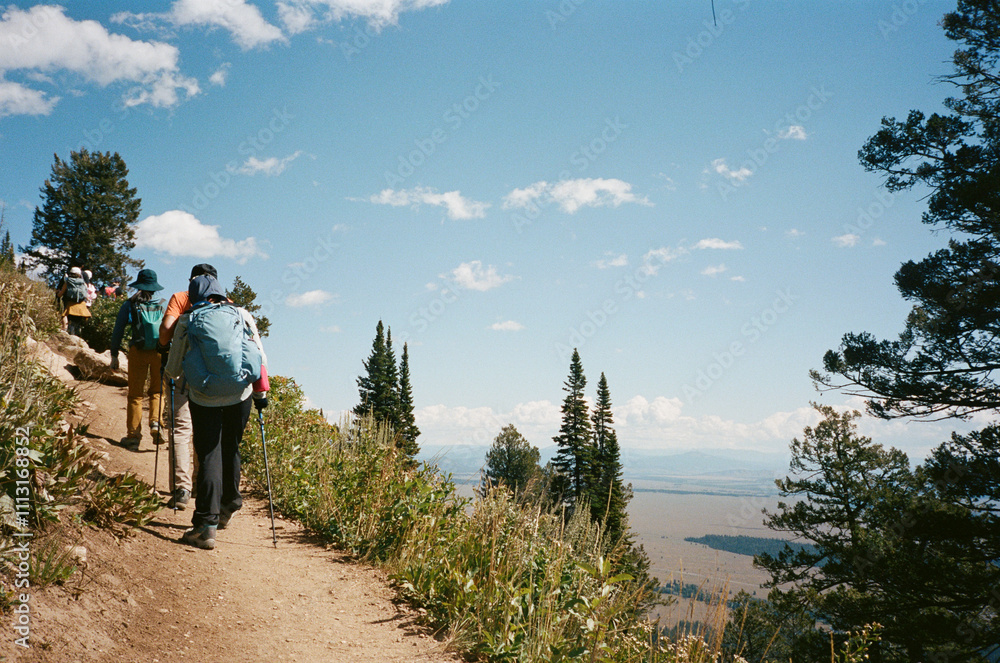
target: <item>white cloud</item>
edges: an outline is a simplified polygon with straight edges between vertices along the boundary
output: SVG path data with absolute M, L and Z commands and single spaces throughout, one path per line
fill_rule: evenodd
M 209 82 L 214 85 L 222 87 L 226 84 L 231 63 L 225 62 L 209 77 Z
M 608 251 L 605 255 L 609 257 L 605 259 L 600 259 L 596 261 L 596 266 L 600 269 L 605 269 L 613 267 L 623 267 L 628 265 L 627 255 L 625 254 L 616 255 Z
M 707 238 L 700 240 L 694 245 L 693 249 L 735 250 L 744 248 L 739 241 L 735 241 L 727 242 L 718 238 Z
M 318 24 L 341 20 L 354 17 L 366 19 L 376 31 L 386 26 L 397 24 L 399 14 L 406 11 L 413 11 L 446 4 L 449 0 L 285 0 L 278 3 L 279 16 L 289 33 L 296 34 L 311 28 Z
M 655 276 L 661 267 L 666 264 L 687 253 L 684 249 L 677 249 L 669 247 L 663 247 L 648 251 L 643 257 L 643 263 L 639 269 L 640 273 L 649 276 Z
M 200 91 L 196 79 L 181 75 L 178 70 L 179 51 L 174 46 L 160 42 L 135 41 L 119 34 L 110 34 L 102 24 L 92 20 L 77 21 L 65 16 L 63 7 L 38 5 L 28 10 L 8 7 L 0 17 L 0 72 L 4 77 L 11 72 L 23 71 L 31 78 L 45 80 L 47 75 L 59 71 L 67 71 L 80 76 L 86 81 L 105 86 L 115 83 L 133 83 L 136 87 L 127 94 L 126 104 L 150 103 L 155 106 L 170 107 L 180 102 L 179 89 L 189 98 Z M 46 99 L 44 93 L 13 84 L 0 88 L 0 108 L 7 114 L 23 111 L 32 114 L 51 109 L 58 98 Z
M 498 274 L 495 267 L 491 265 L 484 269 L 481 262 L 477 260 L 461 264 L 450 273 L 451 280 L 459 287 L 471 290 L 486 291 L 498 287 L 510 281 L 515 277 L 508 275 L 502 276 Z
M 376 204 L 383 204 L 393 206 L 403 206 L 410 205 L 417 207 L 422 204 L 444 207 L 447 211 L 449 218 L 456 220 L 463 220 L 475 218 L 483 218 L 490 204 L 471 200 L 463 197 L 458 190 L 444 193 L 437 193 L 433 188 L 417 187 L 409 190 L 401 190 L 385 189 L 378 194 L 370 197 L 369 201 Z
M 320 328 L 320 331 L 326 333 L 341 333 L 341 328 L 335 324 L 330 326 L 325 326 Z
M 721 264 L 716 266 L 709 266 L 704 269 L 700 272 L 702 275 L 709 276 L 716 276 L 723 273 L 728 270 L 724 264 Z
M 831 238 L 831 241 L 837 246 L 841 248 L 847 248 L 854 247 L 860 239 L 859 235 L 851 233 L 849 233 Z
M 887 242 L 879 238 L 875 238 L 872 242 L 872 246 L 876 246 L 877 247 L 882 246 L 886 246 Z
M 522 324 L 512 320 L 507 320 L 509 321 L 498 322 L 491 325 L 490 329 L 497 331 L 520 331 L 526 328 Z
M 551 184 L 543 181 L 537 182 L 523 189 L 515 189 L 504 197 L 503 209 L 528 207 L 538 201 L 545 203 L 554 202 L 566 213 L 574 213 L 582 207 L 617 207 L 625 203 L 633 203 L 651 206 L 647 198 L 636 196 L 631 190 L 633 185 L 618 179 L 583 178 L 564 180 Z
M 746 167 L 742 167 L 738 170 L 732 170 L 727 164 L 724 158 L 720 158 L 713 161 L 712 165 L 715 172 L 725 177 L 731 181 L 739 182 L 741 183 L 753 175 L 753 171 Z
M 291 307 L 295 308 L 319 306 L 331 301 L 336 297 L 332 293 L 323 290 L 317 289 L 298 294 L 291 294 L 286 299 L 286 304 Z
M 797 238 L 802 237 L 806 234 L 804 232 L 795 228 L 793 228 L 785 232 L 785 235 L 791 238 Z
M 154 28 L 164 22 L 179 27 L 192 27 L 221 28 L 230 32 L 234 41 L 244 50 L 265 46 L 275 42 L 287 41 L 280 29 L 266 21 L 257 7 L 242 0 L 176 0 L 166 13 L 154 13 L 136 14 L 129 12 L 121 12 L 111 17 L 113 21 L 147 29 Z
M 49 115 L 57 102 L 59 101 L 59 97 L 46 98 L 46 93 L 29 88 L 17 83 L 0 80 L 0 117 L 11 115 Z
M 276 157 L 272 157 L 262 160 L 252 156 L 240 167 L 235 171 L 243 174 L 252 176 L 261 173 L 269 176 L 276 176 L 285 171 L 290 163 L 304 153 L 300 150 L 288 156 L 280 159 Z
M 736 276 L 730 277 L 730 280 L 736 282 L 744 282 L 746 281 L 745 277 L 740 275 L 741 276 Z
M 807 140 L 807 135 L 803 126 L 799 125 L 791 125 L 786 129 L 779 132 L 778 137 L 785 140 L 791 139 L 794 140 Z
M 148 217 L 136 224 L 135 231 L 136 248 L 146 248 L 175 257 L 192 257 L 205 259 L 216 257 L 232 258 L 241 264 L 254 257 L 268 257 L 258 246 L 257 240 L 252 237 L 238 241 L 221 237 L 218 231 L 219 226 L 205 225 L 190 213 L 179 210 L 172 210 L 162 214 Z

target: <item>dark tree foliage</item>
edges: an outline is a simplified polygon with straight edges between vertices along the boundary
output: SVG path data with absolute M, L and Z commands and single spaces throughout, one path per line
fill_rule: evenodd
M 361 416 L 372 414 L 376 420 L 387 423 L 397 430 L 398 400 L 397 390 L 398 386 L 397 370 L 391 348 L 391 340 L 387 341 L 384 327 L 381 320 L 377 323 L 376 334 L 369 357 L 363 363 L 365 373 L 357 378 L 357 383 L 359 388 L 360 402 L 353 410 L 356 415 Z
M 399 446 L 404 453 L 412 459 L 419 453 L 419 446 L 416 441 L 420 431 L 415 423 L 414 408 L 410 376 L 408 347 L 405 342 L 399 368 L 398 399 L 398 412 L 396 416 L 399 440 Z
M 134 245 L 134 225 L 138 218 L 141 202 L 127 181 L 128 169 L 119 154 L 82 151 L 71 153 L 69 163 L 56 156 L 51 175 L 41 188 L 42 206 L 35 209 L 31 242 L 21 249 L 27 269 L 40 268 L 41 273 L 53 287 L 73 265 L 92 270 L 95 282 L 102 283 L 126 273 L 126 267 L 142 268 L 143 263 L 128 256 Z
M 11 266 L 14 265 L 15 259 L 14 247 L 11 241 L 9 230 L 5 232 L 4 240 L 0 244 L 0 264 Z
M 755 563 L 770 573 L 769 587 L 792 586 L 776 592 L 791 605 L 797 604 L 838 631 L 856 630 L 877 622 L 884 626 L 880 654 L 885 661 L 947 660 L 974 662 L 985 647 L 1000 641 L 996 611 L 988 602 L 1000 575 L 995 565 L 997 536 L 982 536 L 981 521 L 957 500 L 944 501 L 940 496 L 957 485 L 935 486 L 923 476 L 935 474 L 933 469 L 910 470 L 907 455 L 857 435 L 854 423 L 858 412 L 841 414 L 826 406 L 816 406 L 825 419 L 814 428 L 805 428 L 803 439 L 792 441 L 792 476 L 777 482 L 782 497 L 794 499 L 780 502 L 776 513 L 767 513 L 766 525 L 811 545 L 755 557 Z
M 255 303 L 257 293 L 250 288 L 250 286 L 243 281 L 240 276 L 236 276 L 233 285 L 232 289 L 226 291 L 226 295 L 232 302 L 246 310 L 253 316 L 259 333 L 262 338 L 267 337 L 269 333 L 270 321 L 266 316 L 257 314 L 262 309 L 261 305 Z
M 631 489 L 623 484 L 620 450 L 613 424 L 610 393 L 606 377 L 602 372 L 598 385 L 597 397 L 591 419 L 593 440 L 593 461 L 590 474 L 590 501 L 594 519 L 604 523 L 604 528 L 609 541 L 616 542 L 628 538 L 629 528 L 627 505 L 631 498 Z
M 578 351 L 575 348 L 571 360 L 570 373 L 564 385 L 564 389 L 567 393 L 562 406 L 562 421 L 559 434 L 553 438 L 559 449 L 552 462 L 555 473 L 552 484 L 552 494 L 570 508 L 582 497 L 589 497 L 588 482 L 594 460 L 593 445 L 588 409 L 584 396 L 586 381 Z
M 952 234 L 948 246 L 918 261 L 902 264 L 895 277 L 897 288 L 914 305 L 897 340 L 879 340 L 869 333 L 845 334 L 840 348 L 824 356 L 825 374 L 813 373 L 819 383 L 868 397 L 870 411 L 877 416 L 960 416 L 1000 407 L 1000 392 L 993 372 L 1000 367 L 1000 261 L 1000 74 L 998 58 L 1000 43 L 1000 10 L 994 0 L 961 0 L 956 11 L 945 16 L 942 22 L 946 35 L 960 44 L 953 57 L 955 72 L 946 78 L 960 94 L 943 102 L 950 112 L 928 116 L 914 109 L 904 121 L 883 118 L 881 130 L 862 147 L 858 156 L 867 170 L 884 174 L 888 191 L 896 192 L 918 186 L 930 191 L 922 222 Z
M 539 478 L 542 471 L 539 466 L 540 456 L 539 450 L 528 442 L 513 424 L 508 424 L 501 429 L 487 453 L 480 490 L 485 491 L 488 487 L 502 485 L 509 489 L 516 496 L 523 496 L 529 483 Z

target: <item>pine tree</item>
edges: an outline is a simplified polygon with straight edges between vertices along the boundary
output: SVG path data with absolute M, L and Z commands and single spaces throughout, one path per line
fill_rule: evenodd
M 10 238 L 9 228 L 6 232 L 2 243 L 0 245 L 0 265 L 14 266 L 15 260 L 14 248 Z M 0 230 L 4 230 L 5 222 L 5 205 L 0 201 Z
M 487 453 L 480 490 L 483 494 L 488 488 L 503 485 L 519 498 L 523 496 L 526 488 L 531 481 L 540 478 L 542 471 L 539 466 L 540 454 L 539 450 L 528 442 L 513 424 L 507 424 L 495 438 L 491 447 Z
M 253 316 L 258 329 L 259 335 L 263 338 L 268 336 L 269 332 L 270 321 L 266 316 L 258 315 L 258 311 L 263 307 L 255 302 L 257 295 L 239 276 L 235 276 L 232 290 L 227 290 L 226 295 L 233 303 L 243 308 Z
M 92 270 L 95 282 L 106 282 L 125 273 L 127 266 L 141 268 L 143 263 L 128 256 L 134 245 L 134 225 L 139 215 L 141 202 L 127 181 L 128 169 L 119 154 L 82 151 L 71 153 L 69 163 L 56 156 L 50 179 L 46 180 L 41 190 L 43 205 L 35 209 L 31 240 L 28 247 L 21 247 L 27 269 L 41 268 L 41 273 L 53 287 L 70 267 L 77 266 Z
M 395 362 L 391 347 L 391 332 L 387 339 L 381 319 L 377 325 L 371 356 L 363 363 L 365 374 L 358 377 L 357 382 L 359 388 L 360 402 L 354 409 L 354 413 L 359 416 L 373 415 L 376 420 L 390 425 L 395 429 L 398 424 L 397 417 L 398 411 L 397 398 L 398 380 Z
M 398 404 L 398 412 L 396 418 L 398 424 L 399 446 L 404 453 L 412 459 L 420 451 L 416 440 L 420 433 L 415 423 L 412 389 L 410 382 L 410 377 L 408 351 L 408 347 L 405 342 L 399 367 Z
M 594 461 L 592 471 L 591 507 L 594 520 L 603 521 L 608 542 L 614 544 L 627 537 L 628 529 L 627 504 L 631 497 L 631 490 L 626 488 L 622 481 L 622 465 L 620 459 L 620 450 L 613 424 L 610 393 L 605 375 L 602 372 L 598 385 L 597 398 L 591 419 L 593 430 Z
M 586 381 L 578 351 L 575 348 L 571 360 L 570 373 L 563 389 L 567 392 L 562 408 L 563 417 L 559 435 L 553 438 L 559 449 L 553 460 L 556 475 L 553 479 L 552 493 L 570 507 L 580 498 L 589 496 L 587 484 L 593 459 L 593 443 L 587 405 L 584 399 L 584 392 Z

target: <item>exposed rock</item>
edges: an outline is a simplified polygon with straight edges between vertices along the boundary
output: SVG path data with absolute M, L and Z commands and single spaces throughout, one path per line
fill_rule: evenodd
M 68 363 L 67 359 L 62 355 L 55 352 L 46 344 L 40 343 L 29 337 L 26 340 L 26 345 L 29 355 L 40 363 L 51 374 L 64 382 L 72 381 L 74 378 L 72 374 L 67 367 Z
M 120 368 L 116 371 L 111 368 L 111 355 L 109 350 L 99 354 L 87 347 L 78 349 L 73 357 L 73 361 L 79 372 L 80 379 L 87 380 L 94 380 L 118 386 L 127 386 L 127 359 L 119 354 Z
M 53 351 L 68 358 L 73 358 L 78 350 L 89 347 L 83 339 L 60 330 L 49 336 L 46 343 Z

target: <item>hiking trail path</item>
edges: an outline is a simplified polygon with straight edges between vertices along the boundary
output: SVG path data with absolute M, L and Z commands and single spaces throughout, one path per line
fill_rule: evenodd
M 122 539 L 94 528 L 82 528 L 82 539 L 65 542 L 86 547 L 86 563 L 64 585 L 32 590 L 30 650 L 15 646 L 10 619 L 0 659 L 31 662 L 104 661 L 158 663 L 288 661 L 455 663 L 458 659 L 416 621 L 417 613 L 395 602 L 384 573 L 354 562 L 310 535 L 298 523 L 276 517 L 277 548 L 273 547 L 266 496 L 244 489 L 245 504 L 226 530 L 219 532 L 215 550 L 205 552 L 177 541 L 190 524 L 193 500 L 183 512 L 162 508 L 147 524 Z M 152 485 L 155 453 L 147 431 L 138 452 L 128 451 L 117 444 L 125 430 L 126 388 L 75 380 L 69 383 L 83 400 L 72 423 L 87 425 L 85 443 L 106 456 L 102 463 L 109 475 L 130 470 Z M 167 446 L 161 446 L 157 488 L 165 502 L 168 497 Z M 255 412 L 248 425 L 256 425 Z

